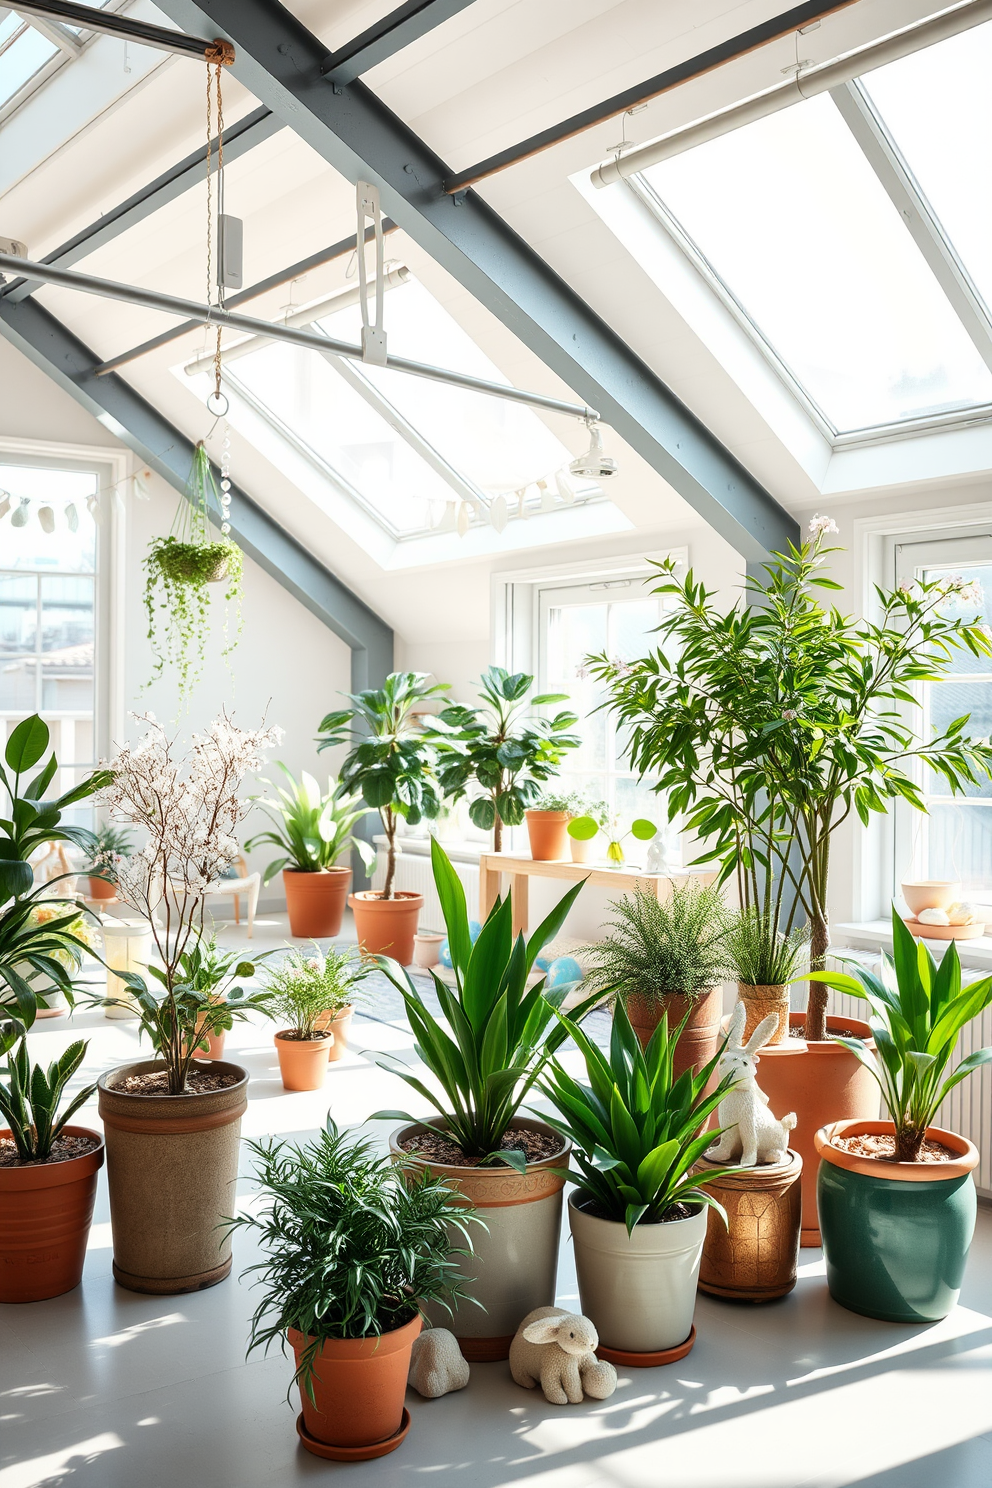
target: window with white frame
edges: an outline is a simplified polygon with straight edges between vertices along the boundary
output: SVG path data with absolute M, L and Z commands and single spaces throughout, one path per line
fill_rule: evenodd
M 49 725 L 60 769 L 51 792 L 66 790 L 97 763 L 96 703 L 99 531 L 93 515 L 99 499 L 99 474 L 92 471 L 19 464 L 0 459 L 0 639 L 0 745 L 20 720 L 37 711 Z M 73 819 L 88 825 L 93 809 L 85 804 L 73 812 Z
M 992 919 L 992 780 L 969 786 L 960 794 L 952 795 L 942 778 L 923 768 L 919 777 L 927 808 L 926 815 L 901 806 L 896 816 L 895 847 L 896 889 L 901 878 L 961 881 L 963 897 L 989 906 Z M 923 736 L 943 732 L 954 719 L 968 716 L 967 733 L 984 741 L 992 737 L 992 659 L 973 657 L 969 650 L 956 651 L 944 679 L 921 686 L 919 726 Z M 916 578 L 933 580 L 957 575 L 977 585 L 983 598 L 982 616 L 986 625 L 992 627 L 992 532 L 984 535 L 895 543 L 895 581 Z

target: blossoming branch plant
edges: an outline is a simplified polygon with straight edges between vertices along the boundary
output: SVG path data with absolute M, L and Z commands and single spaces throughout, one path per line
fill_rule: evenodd
M 238 855 L 237 828 L 253 806 L 253 798 L 239 795 L 247 776 L 256 774 L 265 762 L 264 751 L 279 743 L 280 729 L 242 730 L 224 713 L 202 734 L 193 736 L 187 757 L 177 756 L 175 743 L 152 714 L 134 715 L 147 728 L 136 744 L 124 746 L 112 764 L 113 778 L 103 800 L 116 818 L 143 830 L 147 838 L 139 851 L 115 861 L 119 896 L 148 919 L 161 965 L 148 967 L 152 983 L 135 973 L 119 972 L 139 1008 L 139 1023 L 166 1067 L 169 1094 L 183 1093 L 196 1048 L 206 1036 L 257 1010 L 266 1011 L 268 993 L 229 989 L 222 1005 L 213 1000 L 217 991 L 203 990 L 189 974 L 189 954 L 202 938 L 204 918 L 204 891 Z M 246 962 L 235 969 L 235 975 L 247 975 L 255 968 Z
M 621 667 L 605 656 L 587 659 L 592 673 L 607 685 L 616 720 L 629 734 L 629 758 L 640 777 L 652 776 L 666 797 L 669 817 L 699 838 L 703 851 L 697 862 L 717 862 L 722 879 L 735 878 L 742 906 L 760 910 L 770 936 L 809 923 L 811 971 L 822 970 L 828 943 L 827 896 L 832 836 L 854 811 L 864 823 L 898 799 L 925 811 L 918 766 L 933 771 L 953 794 L 992 778 L 992 743 L 969 737 L 967 713 L 935 732 L 919 726 L 920 686 L 944 678 L 959 652 L 992 657 L 992 636 L 980 620 L 975 587 L 959 579 L 909 580 L 892 590 L 875 587 L 873 616 L 854 620 L 819 596 L 842 587 L 825 573 L 836 523 L 817 514 L 803 543 L 768 559 L 761 576 L 747 579 L 747 596 L 725 611 L 691 572 L 680 578 L 673 559 L 657 565 L 661 581 L 652 591 L 674 602 L 658 624 L 659 645 L 641 660 Z M 815 1041 L 825 1038 L 826 987 L 811 982 L 805 1036 Z

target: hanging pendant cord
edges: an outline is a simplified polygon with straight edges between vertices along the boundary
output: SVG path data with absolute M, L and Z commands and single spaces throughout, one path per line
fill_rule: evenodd
M 206 95 L 206 218 L 207 243 L 206 247 L 207 305 L 224 309 L 223 287 L 220 283 L 214 284 L 214 214 L 212 164 L 213 115 L 216 110 L 217 130 L 217 213 L 223 210 L 223 140 L 224 122 L 221 79 L 223 63 L 219 56 L 208 55 L 207 62 Z M 217 324 L 213 362 L 215 386 L 213 396 L 215 409 L 223 398 L 221 387 L 222 366 L 221 359 L 222 325 Z

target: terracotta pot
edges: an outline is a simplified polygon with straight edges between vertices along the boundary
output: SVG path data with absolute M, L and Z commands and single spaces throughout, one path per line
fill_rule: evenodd
M 349 1005 L 336 1013 L 330 1012 L 322 1014 L 316 1021 L 315 1027 L 319 1031 L 329 1031 L 333 1036 L 327 1052 L 328 1062 L 339 1061 L 347 1050 L 349 1033 L 354 1011 L 353 1007 Z
M 626 1005 L 628 1016 L 642 1046 L 646 1046 L 666 1011 L 670 1031 L 676 1028 L 689 1010 L 689 1021 L 679 1038 L 674 1057 L 674 1071 L 677 1076 L 692 1066 L 697 1071 L 715 1056 L 721 1035 L 722 989 L 716 986 L 704 991 L 694 1000 L 678 994 L 667 994 L 659 999 L 638 993 L 627 994 Z
M 912 915 L 916 916 L 923 910 L 930 908 L 948 909 L 950 905 L 958 901 L 961 895 L 961 881 L 930 881 L 908 881 L 901 884 L 901 892 Z
M 629 1236 L 624 1222 L 600 1218 L 580 1207 L 579 1196 L 574 1190 L 569 1196 L 568 1213 L 573 1241 L 581 1310 L 594 1323 L 603 1349 L 648 1356 L 682 1345 L 691 1334 L 698 1273 L 707 1226 L 706 1208 L 702 1204 L 689 1218 L 656 1224 L 637 1224 Z
M 126 1076 L 164 1069 L 160 1059 L 124 1065 L 102 1075 L 98 1082 L 99 1113 L 104 1121 L 114 1250 L 113 1272 L 119 1284 L 133 1291 L 160 1295 L 196 1291 L 221 1282 L 232 1270 L 231 1241 L 221 1222 L 235 1212 L 241 1117 L 247 1107 L 248 1072 L 231 1062 L 212 1063 L 210 1071 L 237 1075 L 236 1083 L 218 1090 L 174 1096 L 129 1094 L 117 1088 Z
M 569 1146 L 552 1157 L 528 1164 L 523 1175 L 505 1165 L 481 1167 L 445 1165 L 413 1159 L 473 1202 L 487 1229 L 472 1227 L 473 1255 L 457 1258 L 467 1293 L 483 1305 L 455 1304 L 453 1319 L 441 1307 L 426 1309 L 434 1325 L 451 1329 L 458 1339 L 463 1355 L 470 1361 L 506 1360 L 518 1323 L 532 1308 L 554 1304 L 564 1181 L 549 1169 L 567 1166 Z M 390 1152 L 409 1161 L 412 1155 L 401 1150 L 400 1141 L 427 1128 L 417 1123 L 398 1128 L 390 1137 Z M 510 1127 L 551 1133 L 551 1128 L 539 1120 L 517 1117 Z M 453 1245 L 465 1244 L 453 1231 Z
M 283 869 L 282 874 L 292 937 L 314 939 L 335 937 L 340 934 L 351 876 L 351 869 L 335 867 L 312 873 Z
M 362 950 L 371 955 L 380 954 L 388 955 L 404 967 L 413 963 L 414 941 L 420 912 L 423 906 L 423 895 L 410 891 L 396 891 L 392 900 L 382 899 L 379 891 L 365 890 L 351 895 L 348 901 L 354 912 L 357 939 Z
M 422 1321 L 419 1315 L 403 1326 L 386 1334 L 352 1340 L 324 1339 L 314 1360 L 313 1403 L 301 1387 L 302 1423 L 306 1431 L 300 1433 L 304 1446 L 316 1450 L 306 1439 L 344 1449 L 348 1457 L 382 1456 L 381 1444 L 399 1436 L 404 1418 L 404 1400 L 413 1342 L 421 1331 Z M 309 1338 L 292 1328 L 287 1333 L 298 1367 Z M 362 1453 L 362 1448 L 378 1446 L 380 1451 Z
M 763 1050 L 758 1057 L 757 1083 L 768 1099 L 771 1112 L 778 1118 L 794 1111 L 798 1122 L 790 1137 L 790 1144 L 803 1158 L 801 1246 L 807 1247 L 820 1245 L 816 1203 L 816 1177 L 818 1158 L 814 1138 L 820 1127 L 844 1118 L 876 1119 L 881 1095 L 876 1080 L 851 1051 L 830 1040 L 812 1042 L 791 1038 Z M 836 1033 L 848 1029 L 874 1049 L 868 1023 L 847 1017 L 827 1016 L 827 1033 Z M 805 1012 L 790 1014 L 790 1027 L 805 1025 Z
M 76 1288 L 81 1280 L 99 1170 L 104 1160 L 104 1142 L 100 1133 L 84 1127 L 70 1125 L 63 1128 L 64 1135 L 94 1137 L 99 1144 L 86 1154 L 57 1163 L 0 1167 L 0 1303 L 31 1302 L 55 1297 Z M 11 1135 L 5 1128 L 0 1136 Z
M 556 861 L 565 859 L 569 856 L 567 826 L 572 814 L 566 811 L 550 811 L 528 810 L 525 814 L 532 860 L 537 861 Z
M 819 1157 L 818 1198 L 828 1285 L 832 1298 L 848 1309 L 881 1320 L 904 1323 L 935 1322 L 946 1316 L 957 1302 L 977 1215 L 977 1201 L 973 1173 L 980 1159 L 977 1147 L 956 1133 L 929 1127 L 927 1136 L 954 1152 L 955 1159 L 937 1163 L 896 1162 L 858 1156 L 832 1145 L 837 1138 L 868 1134 L 894 1134 L 893 1122 L 858 1119 L 835 1122 L 814 1134 Z
M 312 1040 L 302 1040 L 291 1037 L 287 1029 L 273 1035 L 284 1089 L 295 1091 L 306 1091 L 319 1089 L 323 1086 L 328 1064 L 329 1046 L 334 1036 L 327 1032 Z
M 569 836 L 568 840 L 572 861 L 578 863 L 588 863 L 592 858 L 595 838 L 581 841 Z
M 771 1046 L 780 1043 L 788 1036 L 790 1009 L 788 985 L 753 985 L 738 982 L 739 999 L 745 1004 L 746 1014 L 743 1041 L 747 1040 L 761 1021 L 772 1013 L 778 1017 L 778 1027 L 767 1042 Z
M 703 1158 L 696 1168 L 702 1185 L 727 1210 L 727 1226 L 717 1212 L 710 1208 L 699 1278 L 699 1289 L 711 1295 L 738 1301 L 761 1303 L 786 1295 L 796 1284 L 801 1218 L 801 1157 L 791 1149 L 786 1162 L 739 1169 L 722 1177 L 707 1180 L 705 1171 L 720 1166 Z
M 100 900 L 112 900 L 117 898 L 117 885 L 113 882 L 109 882 L 104 879 L 90 876 L 88 880 L 88 897 Z

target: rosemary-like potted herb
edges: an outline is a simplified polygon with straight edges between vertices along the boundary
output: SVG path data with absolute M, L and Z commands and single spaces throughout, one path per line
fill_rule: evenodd
M 225 583 L 224 604 L 235 607 L 236 623 L 232 638 L 225 613 L 223 656 L 227 661 L 239 640 L 242 628 L 243 558 L 240 548 L 225 535 L 215 542 L 209 534 L 209 520 L 221 520 L 220 496 L 204 443 L 200 440 L 195 449 L 185 495 L 168 536 L 153 539 L 144 560 L 145 578 L 144 599 L 154 663 L 149 685 L 161 676 L 167 661 L 176 667 L 181 708 L 185 704 L 202 670 L 210 607 L 210 584 Z

